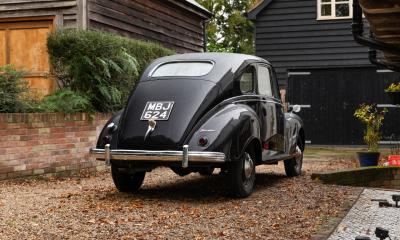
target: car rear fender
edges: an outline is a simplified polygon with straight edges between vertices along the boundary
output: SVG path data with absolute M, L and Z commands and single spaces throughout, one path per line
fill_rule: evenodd
M 206 120 L 202 123 L 196 126 L 194 134 L 192 134 L 188 143 L 190 150 L 197 151 L 211 151 L 224 152 L 226 155 L 228 160 L 235 160 L 242 154 L 248 145 L 255 139 L 260 143 L 260 121 L 255 111 L 249 106 L 242 104 L 234 104 L 230 103 L 215 110 L 205 116 Z M 198 141 L 202 138 L 207 140 L 207 144 L 202 147 Z
M 302 119 L 297 115 L 293 113 L 286 113 L 285 116 L 286 121 L 285 128 L 285 138 L 286 152 L 290 154 L 294 153 L 296 151 L 297 141 L 300 138 L 302 142 L 302 146 L 304 147 L 305 135 Z
M 124 110 L 122 109 L 113 115 L 108 121 L 103 128 L 101 132 L 97 141 L 96 147 L 104 149 L 105 146 L 108 142 L 111 146 L 111 148 L 115 148 L 117 145 L 117 136 L 119 127 L 120 119 L 122 115 Z M 108 128 L 112 122 L 114 124 L 112 128 Z

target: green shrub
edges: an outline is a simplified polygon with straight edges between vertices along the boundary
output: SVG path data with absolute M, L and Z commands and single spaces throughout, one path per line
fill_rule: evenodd
M 45 97 L 42 102 L 40 108 L 47 112 L 61 112 L 66 113 L 87 112 L 94 112 L 94 109 L 90 101 L 89 97 L 70 90 L 71 89 L 65 88 L 55 92 L 54 94 Z
M 68 87 L 72 90 L 87 95 L 95 109 L 102 112 L 114 111 L 122 108 L 135 84 L 139 77 L 139 73 L 153 60 L 162 56 L 173 54 L 171 50 L 164 48 L 159 45 L 140 41 L 122 37 L 109 33 L 89 30 L 64 29 L 51 34 L 48 39 L 48 49 L 55 76 L 62 86 Z
M 24 73 L 23 71 L 15 70 L 10 64 L 5 66 L 0 66 L 0 113 L 30 112 L 35 111 L 37 106 L 37 102 L 29 91 L 28 85 L 26 81 L 22 79 Z

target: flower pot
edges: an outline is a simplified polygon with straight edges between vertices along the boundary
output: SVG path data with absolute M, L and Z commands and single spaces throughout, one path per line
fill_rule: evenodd
M 393 104 L 398 105 L 396 104 L 400 104 L 400 92 L 386 92 L 388 95 L 392 103 Z
M 389 157 L 388 155 L 388 160 L 389 166 L 400 166 L 400 155 L 390 155 Z
M 378 152 L 359 152 L 357 153 L 360 165 L 362 167 L 377 166 L 380 157 L 380 153 Z

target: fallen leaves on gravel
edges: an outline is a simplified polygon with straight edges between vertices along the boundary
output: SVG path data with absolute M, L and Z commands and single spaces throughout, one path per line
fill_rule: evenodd
M 305 162 L 306 175 L 296 178 L 286 178 L 282 171 L 282 167 L 258 167 L 256 191 L 247 199 L 232 199 L 221 183 L 223 177 L 216 175 L 209 177 L 201 177 L 195 173 L 183 178 L 174 175 L 169 169 L 158 169 L 147 175 L 142 190 L 135 194 L 120 193 L 116 190 L 108 173 L 80 179 L 20 181 L 10 181 L 0 182 L 1 195 L 0 208 L 0 239 L 172 239 L 260 239 L 283 240 L 310 239 L 311 235 L 331 217 L 337 216 L 351 199 L 359 193 L 359 189 L 354 188 L 322 185 L 310 179 L 309 172 L 329 168 L 347 167 L 347 163 L 338 163 L 314 164 Z

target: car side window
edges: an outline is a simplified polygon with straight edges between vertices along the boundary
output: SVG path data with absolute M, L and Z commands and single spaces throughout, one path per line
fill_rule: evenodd
M 281 99 L 279 87 L 276 76 L 276 72 L 275 71 L 273 68 L 270 68 L 270 72 L 272 73 L 271 76 L 272 88 L 273 94 L 275 98 L 280 100 Z
M 266 66 L 258 66 L 258 77 L 257 75 L 258 83 L 258 94 L 263 95 L 265 95 L 269 97 L 272 97 L 271 78 L 271 73 L 268 67 Z
M 240 90 L 242 94 L 250 93 L 254 92 L 254 87 L 255 71 L 254 67 L 250 66 L 252 67 L 248 67 L 242 74 L 240 78 Z

